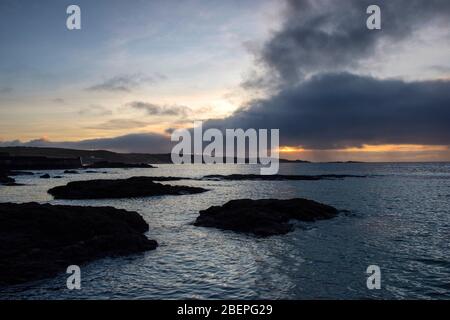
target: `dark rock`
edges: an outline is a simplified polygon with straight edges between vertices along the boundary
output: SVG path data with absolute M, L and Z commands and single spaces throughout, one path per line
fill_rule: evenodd
M 126 163 L 117 162 L 99 161 L 101 162 L 96 162 L 92 164 L 86 166 L 85 168 L 136 168 L 155 168 L 154 166 L 147 164 L 144 163 L 140 164 Z
M 67 174 L 79 174 L 79 172 L 75 170 L 66 170 L 62 173 Z
M 53 176 L 54 179 L 60 179 L 63 177 L 61 176 Z
M 297 159 L 298 160 L 294 160 L 284 159 L 280 158 L 279 161 L 281 163 L 296 163 L 307 164 L 311 163 L 310 161 Z
M 149 240 L 143 233 L 148 231 L 148 225 L 138 213 L 107 207 L 93 207 L 67 206 L 32 203 L 17 204 L 7 203 L 1 203 L 0 211 L 0 285 L 10 285 L 52 276 L 65 271 L 69 265 L 80 264 L 102 257 L 124 255 L 156 249 L 157 241 Z
M 7 186 L 18 186 L 21 185 L 16 183 L 14 178 L 8 177 L 2 177 L 4 178 L 0 178 L 0 184 Z
M 11 174 L 13 173 L 7 170 L 3 169 L 0 168 L 0 185 L 9 186 L 19 186 L 23 185 L 21 184 L 16 183 L 15 179 L 10 177 Z M 1 242 L 1 238 L 0 240 Z
M 9 170 L 42 170 L 63 169 L 67 169 L 82 168 L 81 158 L 51 158 L 39 156 L 9 156 L 0 156 L 0 165 Z
M 10 172 L 6 170 L 2 170 L 0 167 L 0 184 L 5 184 L 14 183 L 15 181 L 14 179 L 9 177 Z
M 60 186 L 53 188 L 47 191 L 57 199 L 97 199 L 120 198 L 141 197 L 165 195 L 177 195 L 201 193 L 208 190 L 196 187 L 163 185 L 163 184 L 153 182 L 153 177 L 133 177 L 128 179 L 108 180 L 99 180 L 79 181 L 71 182 L 64 186 Z
M 340 179 L 347 178 L 364 178 L 368 176 L 354 175 L 340 175 L 336 174 L 322 175 L 269 175 L 247 174 L 232 174 L 230 175 L 208 175 L 203 177 L 203 179 L 210 180 L 227 180 L 231 181 L 248 180 L 256 180 L 273 181 L 296 180 L 300 181 L 303 180 L 309 181 L 326 180 Z
M 43 179 L 49 179 L 50 177 L 50 175 L 48 174 L 43 174 L 45 175 L 41 175 L 40 178 Z
M 195 226 L 212 227 L 227 230 L 231 230 L 239 232 L 251 233 L 260 236 L 270 236 L 274 235 L 285 234 L 292 230 L 294 226 L 288 221 L 295 220 L 312 222 L 313 221 L 333 218 L 339 213 L 336 208 L 310 200 L 298 198 L 297 199 L 283 200 L 270 199 L 254 200 L 246 199 L 230 201 L 222 206 L 214 206 L 200 212 L 200 215 L 194 223 Z
M 0 175 L 0 184 L 8 185 L 13 184 L 15 183 L 15 179 L 5 175 Z

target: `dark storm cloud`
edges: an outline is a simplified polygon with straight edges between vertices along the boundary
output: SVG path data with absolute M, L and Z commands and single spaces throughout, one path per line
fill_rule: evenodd
M 86 140 L 75 143 L 77 148 L 85 149 L 105 149 L 120 152 L 129 152 L 152 153 L 163 153 L 170 152 L 171 148 L 171 141 L 165 136 L 152 133 L 148 133 L 144 134 L 132 134 L 111 138 L 98 139 Z
M 413 40 L 416 31 L 428 26 L 442 30 L 450 24 L 450 0 L 339 0 L 293 0 L 287 2 L 284 20 L 280 29 L 264 44 L 256 55 L 264 77 L 253 77 L 244 82 L 244 88 L 257 87 L 275 88 L 274 95 L 266 99 L 252 102 L 226 119 L 208 121 L 206 127 L 231 128 L 279 128 L 281 141 L 284 145 L 301 146 L 312 149 L 338 149 L 348 147 L 358 147 L 364 144 L 405 144 L 450 145 L 450 81 L 405 82 L 400 80 L 377 79 L 348 73 L 358 71 L 368 58 L 376 58 L 378 54 L 390 54 L 379 50 L 381 44 Z M 366 27 L 367 7 L 373 3 L 381 7 L 382 30 L 369 31 Z
M 155 153 L 168 153 L 171 149 L 171 141 L 165 136 L 153 133 L 146 133 L 144 134 L 132 134 L 111 138 L 105 138 L 85 140 L 74 142 L 54 142 L 42 139 L 33 140 L 28 142 L 13 141 L 5 142 L 0 142 L 0 146 L 19 146 L 42 147 L 50 147 L 69 148 L 86 150 L 103 149 L 119 152 Z
M 266 68 L 272 76 L 282 84 L 291 83 L 302 79 L 307 75 L 320 72 L 341 71 L 358 67 L 363 60 L 377 54 L 376 47 L 382 41 L 393 41 L 397 42 L 407 38 L 419 28 L 423 28 L 429 23 L 442 22 L 447 27 L 450 16 L 450 1 L 446 0 L 346 0 L 292 0 L 287 2 L 288 6 L 285 19 L 281 29 L 264 45 L 257 57 L 260 64 Z M 367 7 L 375 3 L 381 7 L 382 17 L 382 31 L 369 31 L 366 27 Z M 257 86 L 261 83 L 261 79 L 247 79 L 246 85 L 253 83 Z
M 123 92 L 130 92 L 135 89 L 144 84 L 154 84 L 166 78 L 164 75 L 159 74 L 155 74 L 151 76 L 145 76 L 141 74 L 132 74 L 128 75 L 120 75 L 106 80 L 100 83 L 87 88 L 87 90 L 92 91 L 100 91 Z
M 139 101 L 134 101 L 126 105 L 137 110 L 141 110 L 145 111 L 149 115 L 175 116 L 180 116 L 185 117 L 191 110 L 189 107 L 176 105 L 163 106 Z
M 280 128 L 281 144 L 298 145 L 313 149 L 334 149 L 348 147 L 357 147 L 363 144 L 405 144 L 450 145 L 450 81 L 405 82 L 400 80 L 383 80 L 344 73 L 339 74 L 325 74 L 319 75 L 297 86 L 283 90 L 271 98 L 255 102 L 246 108 L 238 111 L 230 117 L 223 120 L 209 120 L 204 127 L 231 128 Z

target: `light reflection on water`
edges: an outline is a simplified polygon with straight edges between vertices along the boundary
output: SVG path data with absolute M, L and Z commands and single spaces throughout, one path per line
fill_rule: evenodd
M 63 179 L 39 179 L 39 175 L 17 177 L 17 181 L 28 186 L 0 188 L 0 202 L 25 202 L 32 201 L 79 205 L 110 206 L 138 211 L 150 225 L 149 237 L 158 241 L 160 245 L 157 250 L 131 256 L 98 260 L 82 267 L 82 291 L 70 291 L 65 288 L 65 275 L 24 285 L 0 289 L 0 298 L 91 299 L 119 298 L 123 299 L 236 298 L 252 299 L 367 298 L 450 298 L 450 262 L 449 253 L 450 225 L 449 209 L 450 195 L 450 164 L 281 164 L 281 174 L 369 174 L 368 178 L 349 178 L 342 180 L 304 181 L 181 181 L 164 183 L 200 186 L 211 190 L 203 194 L 117 200 L 55 201 L 46 192 L 49 188 L 75 180 L 85 180 L 97 178 L 121 178 L 144 175 L 198 177 L 209 174 L 258 173 L 258 166 L 216 165 L 159 165 L 157 169 L 109 169 L 107 174 L 93 174 L 65 175 L 60 171 L 50 171 L 50 175 L 64 175 Z M 237 233 L 191 226 L 199 210 L 240 198 L 287 198 L 305 197 L 351 211 L 332 220 L 309 224 L 301 223 L 291 234 L 263 239 Z M 372 264 L 380 265 L 382 273 L 382 290 L 369 291 L 366 287 L 366 267 Z

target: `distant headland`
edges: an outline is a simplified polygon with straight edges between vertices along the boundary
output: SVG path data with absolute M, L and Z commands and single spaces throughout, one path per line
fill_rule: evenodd
M 83 165 L 90 165 L 101 162 L 135 164 L 172 164 L 171 155 L 170 153 L 153 154 L 141 153 L 120 153 L 104 150 L 84 150 L 60 148 L 38 147 L 33 147 L 14 146 L 10 147 L 0 147 L 0 157 L 4 156 L 19 157 L 38 157 L 76 159 L 80 159 Z M 279 159 L 280 163 L 310 163 L 309 161 L 301 160 L 297 160 Z

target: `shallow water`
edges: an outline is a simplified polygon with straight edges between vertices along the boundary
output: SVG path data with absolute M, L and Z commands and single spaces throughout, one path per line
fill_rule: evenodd
M 216 299 L 220 298 L 241 299 L 291 299 L 330 298 L 345 299 L 366 298 L 401 299 L 405 298 L 450 299 L 450 163 L 421 164 L 281 164 L 280 174 L 353 174 L 370 175 L 366 178 L 348 178 L 340 180 L 306 181 L 195 181 L 187 180 L 163 183 L 200 186 L 211 190 L 203 194 L 115 200 L 55 201 L 46 192 L 49 188 L 75 180 L 122 178 L 133 176 L 175 176 L 198 177 L 209 174 L 259 173 L 258 166 L 240 165 L 160 165 L 155 169 L 106 169 L 107 173 L 67 175 L 59 171 L 44 171 L 54 175 L 63 175 L 62 179 L 40 179 L 39 175 L 16 177 L 17 182 L 28 186 L 0 187 L 0 202 L 24 202 L 33 201 L 63 204 L 102 206 L 107 205 L 139 212 L 151 226 L 147 237 L 157 240 L 160 245 L 156 250 L 126 257 L 101 259 L 82 266 L 82 289 L 71 291 L 66 288 L 66 275 L 17 286 L 0 288 L 0 299 L 167 299 L 195 298 Z M 304 197 L 351 211 L 332 220 L 299 224 L 293 233 L 263 239 L 232 232 L 191 226 L 200 210 L 240 198 L 287 198 Z M 366 267 L 377 264 L 381 269 L 381 290 L 368 290 L 366 286 Z

